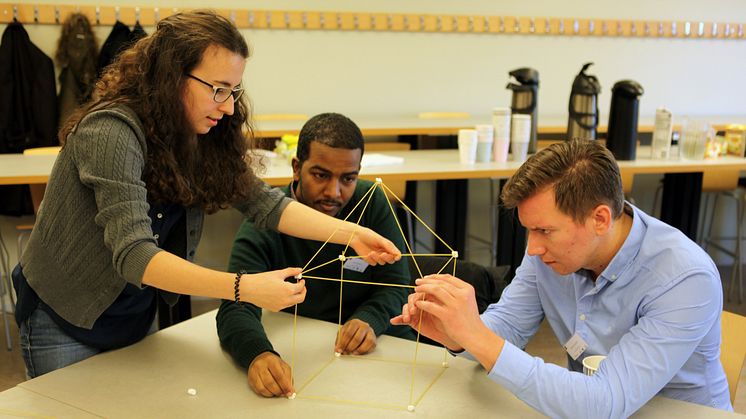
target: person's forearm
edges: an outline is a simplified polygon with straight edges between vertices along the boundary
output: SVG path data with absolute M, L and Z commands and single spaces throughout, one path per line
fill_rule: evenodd
M 281 233 L 304 239 L 309 239 L 323 242 L 328 240 L 333 243 L 340 244 L 347 244 L 350 239 L 353 232 L 365 228 L 355 224 L 331 217 L 305 205 L 295 202 L 291 202 L 283 212 L 280 218 L 278 229 Z
M 492 370 L 502 350 L 505 343 L 504 339 L 499 336 L 483 325 L 479 330 L 471 333 L 467 340 L 463 342 L 459 342 L 464 350 L 473 356 L 488 372 Z
M 166 251 L 161 251 L 154 256 L 147 265 L 141 283 L 175 293 L 231 300 L 234 300 L 234 288 L 235 274 L 216 271 L 204 268 L 178 257 Z

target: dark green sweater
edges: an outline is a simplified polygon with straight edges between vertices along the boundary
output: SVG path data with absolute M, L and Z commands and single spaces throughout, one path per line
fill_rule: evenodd
M 229 271 L 247 270 L 248 274 L 292 267 L 304 267 L 324 242 L 300 239 L 272 231 L 259 230 L 249 221 L 244 221 L 235 238 L 229 263 Z M 354 284 L 343 285 L 342 323 L 352 318 L 359 319 L 368 323 L 378 335 L 385 333 L 414 339 L 414 333 L 408 327 L 391 327 L 388 320 L 400 312 L 409 292 L 407 288 Z M 274 350 L 265 333 L 261 321 L 261 309 L 251 304 L 240 305 L 224 300 L 217 315 L 218 334 L 222 345 L 242 367 L 247 368 L 253 359 L 261 353 Z M 307 294 L 304 302 L 298 306 L 298 315 L 337 323 L 339 314 L 339 291 L 340 283 L 315 279 L 306 279 Z M 359 224 L 372 229 L 390 240 L 400 249 L 404 249 L 403 239 L 395 221 L 384 193 L 380 189 L 375 192 L 362 217 Z M 410 279 L 405 258 L 392 265 L 370 266 L 362 273 L 344 269 L 345 280 L 410 284 Z M 345 246 L 328 243 L 309 265 L 307 269 L 318 266 L 325 262 L 338 259 Z M 346 217 L 372 185 L 371 181 L 359 180 L 353 196 L 337 217 L 342 219 Z M 309 272 L 304 275 L 340 279 L 340 261 Z M 347 220 L 355 223 L 365 205 L 364 201 Z M 350 247 L 345 256 L 356 255 Z M 290 190 L 287 186 L 283 191 L 290 197 Z M 293 312 L 293 306 L 284 311 Z

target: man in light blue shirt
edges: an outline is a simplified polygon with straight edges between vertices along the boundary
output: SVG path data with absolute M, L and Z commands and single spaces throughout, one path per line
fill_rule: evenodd
M 419 279 L 417 288 L 392 324 L 408 324 L 452 350 L 478 360 L 489 373 L 490 378 L 542 413 L 552 417 L 628 417 L 656 395 L 660 395 L 732 411 L 727 381 L 719 359 L 721 332 L 722 290 L 718 270 L 707 254 L 681 232 L 648 215 L 624 201 L 618 166 L 610 152 L 597 142 L 576 140 L 552 145 L 527 160 L 504 187 L 501 197 L 506 208 L 516 208 L 521 223 L 528 229 L 527 251 L 514 279 L 498 301 L 478 316 L 472 287 L 446 274 Z M 567 351 L 569 361 L 568 370 L 528 355 L 522 349 L 536 332 L 544 316 Z M 589 355 L 607 355 L 594 376 L 582 375 L 582 360 Z

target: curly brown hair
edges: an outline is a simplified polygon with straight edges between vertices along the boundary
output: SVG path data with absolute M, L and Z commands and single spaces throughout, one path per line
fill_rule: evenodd
M 147 144 L 146 168 L 143 175 L 150 201 L 176 203 L 189 207 L 199 207 L 210 213 L 247 199 L 259 180 L 249 167 L 250 159 L 245 153 L 253 146 L 254 136 L 250 120 L 250 109 L 245 95 L 235 101 L 233 115 L 226 115 L 207 134 L 197 135 L 188 121 L 184 102 L 179 99 L 186 86 L 187 75 L 201 62 L 205 50 L 211 46 L 219 46 L 246 58 L 250 57 L 248 45 L 236 27 L 227 19 L 210 10 L 198 10 L 173 15 L 158 22 L 155 32 L 121 53 L 111 65 L 107 67 L 97 84 L 92 99 L 69 118 L 59 135 L 61 144 L 83 117 L 93 110 L 113 104 L 126 104 L 137 114 L 144 128 Z

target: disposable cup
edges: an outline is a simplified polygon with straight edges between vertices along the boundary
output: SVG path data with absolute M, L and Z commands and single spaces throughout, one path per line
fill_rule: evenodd
M 494 154 L 494 162 L 506 162 L 508 159 L 510 141 L 508 137 L 501 137 L 495 139 L 493 150 Z
M 588 356 L 584 358 L 582 362 L 583 368 L 583 373 L 586 375 L 591 376 L 595 374 L 600 367 L 601 362 L 607 357 L 603 355 L 591 355 L 593 356 Z
M 478 141 L 477 138 L 477 131 L 473 129 L 460 129 L 458 136 L 458 142 L 460 161 L 463 164 L 473 164 L 476 162 Z
M 486 124 L 476 126 L 478 144 L 477 145 L 477 149 L 476 162 L 488 162 L 492 160 L 493 137 L 494 129 L 492 125 Z
M 513 156 L 513 161 L 520 162 L 525 161 L 527 157 L 528 145 L 530 140 L 531 124 L 531 116 L 526 114 L 513 114 L 511 120 L 511 149 Z

